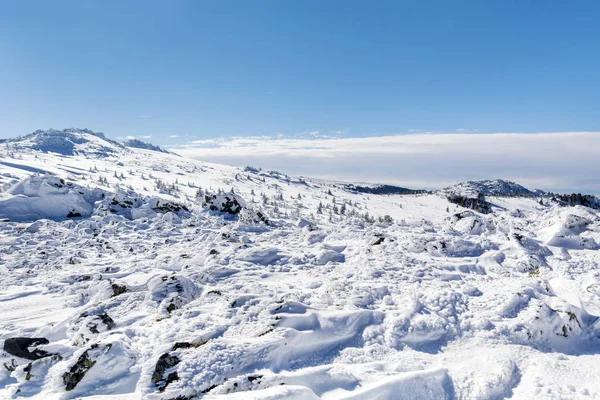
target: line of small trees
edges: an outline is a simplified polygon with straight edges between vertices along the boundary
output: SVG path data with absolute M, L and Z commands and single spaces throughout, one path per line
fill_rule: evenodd
M 491 204 L 485 200 L 485 196 L 481 193 L 478 193 L 477 197 L 474 198 L 456 194 L 448 196 L 447 198 L 451 203 L 456 204 L 465 208 L 471 209 L 478 212 L 486 214 L 491 212 Z

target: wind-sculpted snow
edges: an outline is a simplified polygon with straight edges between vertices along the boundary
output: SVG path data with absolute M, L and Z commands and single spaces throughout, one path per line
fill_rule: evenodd
M 15 221 L 28 221 L 42 219 L 58 219 L 82 217 L 88 217 L 93 214 L 102 215 L 116 214 L 125 216 L 129 219 L 150 218 L 156 216 L 159 211 L 168 211 L 187 215 L 189 210 L 185 206 L 162 199 L 139 195 L 133 191 L 117 188 L 113 194 L 97 188 L 89 189 L 50 175 L 32 176 L 25 179 L 16 184 L 0 196 L 0 218 Z
M 544 198 L 490 197 L 492 212 L 484 214 L 452 204 L 437 194 L 379 195 L 350 192 L 327 182 L 291 178 L 280 174 L 201 163 L 162 153 L 133 150 L 118 160 L 28 152 L 8 164 L 29 163 L 56 175 L 37 176 L 34 172 L 0 165 L 10 189 L 1 195 L 0 253 L 0 398 L 75 399 L 425 399 L 575 399 L 600 397 L 600 251 L 600 220 L 598 211 L 579 206 L 570 208 Z M 68 211 L 82 215 L 67 218 Z
M 105 197 L 106 193 L 98 189 L 89 190 L 80 186 L 69 183 L 60 178 L 52 176 L 32 176 L 16 184 L 6 192 L 0 195 L 0 218 L 18 221 L 34 220 L 45 218 L 67 218 L 89 216 L 94 210 L 94 203 Z

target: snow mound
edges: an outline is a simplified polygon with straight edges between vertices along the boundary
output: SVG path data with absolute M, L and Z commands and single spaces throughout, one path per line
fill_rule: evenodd
M 148 284 L 149 291 L 148 296 L 150 300 L 158 304 L 157 310 L 159 314 L 167 315 L 180 308 L 198 297 L 201 293 L 202 289 L 189 279 L 180 275 L 173 274 L 171 275 L 157 275 L 151 278 Z
M 107 193 L 99 189 L 89 189 L 66 182 L 61 178 L 45 175 L 47 176 L 32 176 L 21 181 L 12 187 L 0 197 L 0 217 L 14 221 L 25 221 L 43 219 L 58 219 L 90 216 L 94 210 L 94 203 L 104 198 Z
M 82 217 L 88 217 L 92 215 L 121 215 L 128 219 L 151 218 L 160 213 L 166 214 L 171 213 L 185 217 L 189 216 L 189 210 L 185 205 L 151 196 L 142 196 L 131 190 L 125 190 L 117 188 L 114 194 L 98 188 L 90 189 L 68 182 L 60 178 L 49 175 L 38 176 L 34 175 L 20 181 L 0 196 L 0 218 L 21 222 L 45 219 L 58 219 Z M 26 229 L 33 233 L 39 228 L 33 225 Z
M 554 218 L 554 223 L 547 227 L 541 230 L 545 243 L 549 246 L 559 247 L 576 250 L 584 249 L 593 250 L 598 248 L 598 245 L 594 238 L 586 235 L 588 228 L 594 222 L 587 216 L 574 214 L 566 210 L 561 210 L 561 214 Z M 585 213 L 582 209 L 580 213 Z
M 455 214 L 447 219 L 449 223 L 455 230 L 464 234 L 474 235 L 478 235 L 482 234 L 485 230 L 485 223 L 482 218 L 478 215 L 471 211 L 466 211 L 459 213 Z

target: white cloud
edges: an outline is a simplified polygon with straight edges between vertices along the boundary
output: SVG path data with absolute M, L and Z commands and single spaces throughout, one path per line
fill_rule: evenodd
M 136 137 L 134 136 L 129 135 L 131 136 L 126 136 L 127 141 L 128 140 L 132 140 L 136 139 Z
M 170 135 L 167 137 L 175 139 L 173 138 L 179 138 L 179 135 Z
M 510 133 L 483 134 L 479 133 L 461 134 L 418 134 L 361 138 L 315 139 L 257 137 L 242 137 L 227 139 L 196 140 L 187 145 L 173 148 L 177 153 L 193 158 L 242 166 L 251 165 L 278 170 L 291 174 L 345 180 L 390 183 L 415 187 L 440 187 L 460 181 L 469 180 L 503 178 L 517 181 L 529 187 L 558 190 L 563 189 L 600 193 L 600 165 L 597 161 L 597 153 L 600 146 L 600 132 L 567 132 L 530 134 Z
M 153 137 L 150 135 L 143 135 L 145 136 L 140 136 L 141 139 L 150 139 Z

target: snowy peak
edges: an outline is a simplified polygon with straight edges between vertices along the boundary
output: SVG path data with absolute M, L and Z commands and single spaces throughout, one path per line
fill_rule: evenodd
M 8 151 L 17 151 L 28 149 L 39 151 L 46 153 L 55 153 L 67 156 L 83 155 L 87 157 L 102 158 L 127 152 L 126 148 L 118 142 L 106 138 L 102 132 L 95 132 L 88 129 L 69 128 L 61 130 L 54 129 L 44 130 L 38 130 L 28 135 L 12 139 L 0 140 L 0 145 L 4 145 Z
M 459 183 L 455 185 L 444 188 L 440 192 L 446 195 L 460 195 L 468 197 L 475 197 L 480 193 L 484 195 L 499 196 L 534 196 L 544 193 L 538 190 L 532 191 L 517 183 L 510 181 L 499 179 L 494 180 L 470 181 Z

